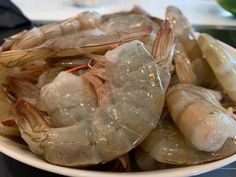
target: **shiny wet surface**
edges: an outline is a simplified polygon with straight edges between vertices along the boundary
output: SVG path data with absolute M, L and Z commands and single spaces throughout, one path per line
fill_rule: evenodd
M 63 177 L 63 176 L 38 169 L 22 163 L 11 158 L 1 153 L 0 154 L 0 177 L 24 177 L 28 176 L 33 177 Z M 236 47 L 236 28 L 232 28 L 226 29 L 228 28 L 217 27 L 195 26 L 195 29 L 200 32 L 203 32 L 208 33 L 220 40 L 234 47 Z M 210 176 L 219 177 L 232 177 L 236 176 L 236 162 L 234 162 L 234 163 L 213 171 L 199 175 L 196 176 L 199 177 L 212 177 Z M 28 26 L 23 26 L 19 27 L 16 29 L 8 30 L 10 29 L 0 29 L 0 39 L 2 39 L 8 36 L 16 33 L 23 30 L 24 29 L 28 29 L 32 26 L 30 25 L 26 25 Z

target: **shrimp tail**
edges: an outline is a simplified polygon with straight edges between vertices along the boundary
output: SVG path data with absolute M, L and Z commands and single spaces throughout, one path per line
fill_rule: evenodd
M 42 42 L 46 39 L 44 39 L 44 35 L 40 30 L 40 29 L 35 27 L 29 31 L 23 36 L 21 40 L 16 41 L 12 47 L 13 50 L 17 49 L 18 50 L 30 48 L 33 46 L 36 46 L 33 44 L 37 44 L 44 43 Z
M 38 110 L 31 105 L 31 104 L 26 101 L 22 99 L 20 99 L 16 104 L 13 113 L 13 117 L 18 127 L 22 129 L 22 130 L 36 132 L 44 131 L 48 128 L 50 128 L 49 124 L 47 122 L 44 118 L 44 115 Z
M 50 127 L 49 125 L 44 118 L 44 116 L 40 111 L 35 108 L 29 103 L 22 99 L 20 99 L 16 104 L 14 109 L 13 112 L 13 118 L 15 121 L 21 133 L 21 135 L 24 139 L 30 146 L 29 146 L 32 151 L 37 154 L 41 154 L 44 152 L 40 150 L 40 148 L 37 148 L 41 142 L 45 139 L 46 139 L 46 135 L 44 134 Z
M 1 51 L 4 51 L 11 50 L 13 45 L 23 38 L 24 36 L 28 31 L 26 30 L 23 31 L 15 35 L 9 37 L 5 39 L 4 38 L 4 42 L 1 47 Z
M 154 42 L 152 53 L 153 58 L 155 59 L 160 67 L 161 72 L 160 72 L 162 80 L 163 85 L 165 89 L 166 90 L 169 84 L 171 76 L 170 75 L 170 71 L 171 71 L 173 67 L 171 63 L 172 63 L 174 50 L 175 46 L 174 37 L 174 32 L 172 26 L 172 25 L 169 20 L 165 20 L 162 24 L 160 29 Z
M 35 49 L 18 50 L 6 51 L 1 53 L 0 56 L 0 63 L 1 63 L 8 67 L 15 67 L 15 66 L 23 64 L 30 61 L 39 59 L 42 60 L 50 57 L 54 55 L 55 52 L 48 48 L 33 48 Z
M 193 70 L 193 68 L 191 64 L 190 60 L 182 44 L 181 43 L 177 43 L 175 52 L 174 57 L 175 70 L 179 80 L 182 83 L 196 85 L 197 81 L 197 79 L 196 75 Z
M 171 62 L 172 62 L 173 56 L 174 46 L 175 48 L 174 41 L 174 34 L 172 26 L 170 21 L 169 20 L 165 20 L 162 24 L 160 29 L 158 33 L 155 41 L 153 46 L 152 53 L 153 57 L 157 60 L 158 63 L 164 61 L 162 60 L 167 61 L 166 58 L 167 58 L 172 61 L 168 61 Z
M 26 98 L 31 100 L 32 101 L 37 101 L 35 100 L 39 97 L 40 91 L 40 89 L 30 82 L 25 80 L 23 80 L 16 78 L 12 77 L 8 77 L 6 80 L 6 88 L 8 92 L 9 93 L 15 97 L 18 98 Z

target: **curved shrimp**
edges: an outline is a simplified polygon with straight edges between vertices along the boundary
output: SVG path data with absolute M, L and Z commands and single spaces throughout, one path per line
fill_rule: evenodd
M 35 27 L 32 29 L 28 31 L 24 31 L 7 39 L 5 43 L 2 46 L 3 51 L 11 49 L 12 50 L 28 49 L 39 45 L 48 40 L 59 36 L 75 32 L 80 30 L 83 29 L 93 28 L 97 22 L 98 24 L 101 19 L 101 18 L 99 14 L 95 12 L 84 12 L 74 17 L 73 17 L 61 22 L 44 25 L 40 27 Z
M 194 147 L 199 150 L 204 151 L 215 151 L 220 149 L 228 138 L 236 138 L 236 119 L 235 121 L 236 116 L 229 110 L 225 110 L 221 105 L 219 101 L 221 99 L 221 95 L 217 92 L 207 89 L 199 87 L 192 85 L 183 84 L 179 84 L 171 88 L 167 93 L 166 97 L 168 109 L 175 123 L 180 130 L 183 134 L 187 141 Z
M 139 166 L 142 170 L 157 169 L 161 165 L 156 162 L 159 162 L 176 165 L 189 165 L 200 164 L 204 163 L 218 160 L 234 154 L 236 151 L 236 146 L 235 141 L 231 139 L 227 140 L 225 144 L 217 151 L 213 152 L 206 152 L 197 150 L 189 145 L 182 134 L 168 115 L 163 115 L 157 126 L 142 143 L 141 146 L 135 156 Z M 149 165 L 146 164 L 149 163 Z
M 182 43 L 187 53 L 191 60 L 192 60 L 203 57 L 202 56 L 201 51 L 199 47 L 196 39 L 192 30 L 191 24 L 190 24 L 188 20 L 181 11 L 181 10 L 174 6 L 168 6 L 166 10 L 166 18 L 170 20 L 172 23 L 175 34 L 175 38 L 180 42 Z
M 150 26 L 143 26 L 141 27 L 133 28 L 126 31 L 120 32 L 116 32 L 108 34 L 98 35 L 91 34 L 91 30 L 87 35 L 86 32 L 76 33 L 63 36 L 55 38 L 51 40 L 46 41 L 45 43 L 40 46 L 34 48 L 22 50 L 15 50 L 2 52 L 0 55 L 0 62 L 9 67 L 14 67 L 14 66 L 23 64 L 30 61 L 37 60 L 41 60 L 54 57 L 76 56 L 96 52 L 104 52 L 117 46 L 123 43 L 136 39 L 141 39 L 144 37 L 149 35 L 152 30 Z
M 236 88 L 235 84 L 233 84 L 234 80 L 236 80 L 236 76 L 235 72 L 236 68 L 236 60 L 233 54 L 228 51 L 215 39 L 209 35 L 205 34 L 200 34 L 199 38 L 198 39 L 199 45 L 206 59 L 214 73 L 221 86 L 222 86 L 227 95 L 235 102 L 236 102 Z
M 105 75 L 108 79 L 104 81 L 104 85 L 97 88 L 93 82 L 95 89 L 99 89 L 107 90 L 103 94 L 103 98 L 100 103 L 100 105 L 91 116 L 84 119 L 68 127 L 56 128 L 51 128 L 44 119 L 44 115 L 28 103 L 24 101 L 19 101 L 15 110 L 15 119 L 20 130 L 23 138 L 28 144 L 30 148 L 34 153 L 38 154 L 51 163 L 67 166 L 82 166 L 100 163 L 104 163 L 113 159 L 127 152 L 137 146 L 148 134 L 156 125 L 162 111 L 164 100 L 164 90 L 161 84 L 158 73 L 158 68 L 152 57 L 148 54 L 142 43 L 138 41 L 134 41 L 124 44 L 106 53 L 105 56 L 109 62 L 105 67 Z M 96 79 L 101 78 L 99 74 Z M 37 125 L 34 124 L 36 121 Z

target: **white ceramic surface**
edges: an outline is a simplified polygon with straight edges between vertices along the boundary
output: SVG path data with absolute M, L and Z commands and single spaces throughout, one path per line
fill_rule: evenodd
M 211 171 L 229 164 L 236 161 L 236 154 L 221 160 L 214 162 L 201 165 L 197 165 L 193 166 L 185 167 L 170 169 L 145 172 L 118 173 L 112 172 L 99 172 L 84 170 L 70 168 L 53 165 L 46 162 L 42 159 L 30 152 L 27 147 L 14 141 L 0 135 L 0 151 L 4 154 L 13 158 L 14 159 L 34 167 L 47 171 L 59 174 L 68 176 L 81 177 L 134 177 L 164 177 L 162 176 L 169 177 L 179 177 L 195 175 Z M 222 43 L 227 49 L 231 51 L 236 55 L 236 50 L 228 45 Z

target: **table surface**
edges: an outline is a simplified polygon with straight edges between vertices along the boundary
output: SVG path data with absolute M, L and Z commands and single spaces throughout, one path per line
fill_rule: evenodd
M 27 176 L 34 177 L 61 177 L 63 176 L 59 175 L 51 173 L 26 165 L 11 158 L 1 153 L 0 154 L 0 177 L 23 177 Z M 236 47 L 236 30 L 234 29 L 226 30 L 228 29 L 214 29 L 206 27 L 200 26 L 195 26 L 195 30 L 202 32 L 206 32 L 227 43 L 235 47 Z M 203 174 L 196 176 L 199 177 L 212 177 L 210 176 L 219 177 L 232 177 L 236 176 L 236 162 L 222 168 Z M 22 30 L 25 29 L 32 27 L 30 26 L 24 26 L 16 29 L 10 30 L 8 30 L 0 29 L 0 39 L 2 39 L 5 37 Z

